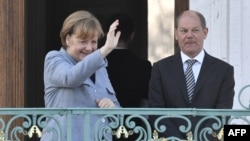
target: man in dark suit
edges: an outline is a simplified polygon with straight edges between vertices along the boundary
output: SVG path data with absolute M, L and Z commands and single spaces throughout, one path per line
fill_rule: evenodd
M 188 10 L 182 13 L 177 17 L 175 29 L 175 38 L 178 42 L 180 49 L 180 51 L 173 55 L 165 58 L 153 64 L 153 65 L 149 87 L 149 106 L 156 108 L 196 108 L 219 109 L 231 109 L 233 105 L 235 80 L 234 82 L 234 69 L 231 65 L 208 54 L 203 48 L 203 43 L 207 36 L 208 30 L 204 16 L 197 11 Z M 162 120 L 161 124 L 166 125 L 167 129 L 161 136 L 167 137 L 174 136 L 178 137 L 181 139 L 187 139 L 186 133 L 182 133 L 179 129 L 180 125 L 183 125 L 187 127 L 187 122 L 174 118 Z M 192 68 L 195 84 L 190 100 L 188 94 L 188 88 L 186 80 L 185 72 L 188 66 L 186 62 L 188 59 L 196 60 Z M 201 117 L 193 117 L 189 116 L 192 126 L 190 131 L 194 134 L 194 129 Z M 212 127 L 212 120 L 208 120 L 203 122 L 199 129 L 201 129 L 206 126 Z M 211 135 L 208 135 L 209 141 L 215 141 L 217 139 Z M 156 117 L 150 117 L 151 121 L 154 122 Z M 205 139 L 194 139 L 200 141 Z
M 148 85 L 150 77 L 152 65 L 149 61 L 136 56 L 130 52 L 129 47 L 130 47 L 130 43 L 133 39 L 134 35 L 134 25 L 132 17 L 124 13 L 115 13 L 109 18 L 107 24 L 107 28 L 114 20 L 119 19 L 119 25 L 116 30 L 122 32 L 116 48 L 107 57 L 108 61 L 108 65 L 107 70 L 112 84 L 116 93 L 116 95 L 121 106 L 125 108 L 130 108 L 147 107 L 148 91 L 149 85 Z M 132 139 L 132 137 L 128 137 L 127 141 L 131 141 L 136 139 L 135 135 Z M 136 120 L 137 124 L 141 122 Z M 118 139 L 121 141 L 126 139 Z
M 130 42 L 133 40 L 134 34 L 133 19 L 129 15 L 122 13 L 117 13 L 112 15 L 109 20 L 108 25 L 112 23 L 115 19 L 119 19 L 119 25 L 117 29 L 119 31 L 121 31 L 121 36 L 118 42 L 118 44 L 115 50 L 107 56 L 108 61 L 108 65 L 107 70 L 112 84 L 116 92 L 119 101 L 122 107 L 130 107 L 134 108 L 136 107 L 140 107 L 145 98 L 147 101 L 148 91 L 148 85 L 150 77 L 151 69 L 152 67 L 149 61 L 136 56 L 130 52 L 129 47 Z M 131 100 L 126 100 L 129 98 Z

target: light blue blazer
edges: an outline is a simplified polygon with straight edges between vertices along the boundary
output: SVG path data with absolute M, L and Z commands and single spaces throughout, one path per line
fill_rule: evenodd
M 44 69 L 44 76 L 45 96 L 44 94 L 45 106 L 47 108 L 98 108 L 96 103 L 96 99 L 101 99 L 105 97 L 110 98 L 115 104 L 116 108 L 121 107 L 115 95 L 115 92 L 112 86 L 107 73 L 106 69 L 107 63 L 106 59 L 103 59 L 100 53 L 100 50 L 97 50 L 87 56 L 81 61 L 77 62 L 67 53 L 65 49 L 62 48 L 58 51 L 49 51 L 45 58 Z M 43 130 L 41 141 L 66 141 L 66 117 L 63 115 L 55 115 L 54 117 L 59 120 L 63 130 L 62 137 L 59 135 L 57 140 L 52 137 L 52 132 L 46 127 L 53 127 L 56 129 L 57 125 L 54 119 L 48 118 L 46 121 L 46 126 Z M 72 141 L 83 141 L 83 127 L 84 125 L 83 120 L 83 116 L 78 115 L 74 115 L 72 118 Z M 100 115 L 94 115 L 89 119 L 91 119 L 90 128 L 94 128 L 95 123 L 100 117 Z M 107 119 L 102 119 L 100 126 L 104 126 L 109 123 Z M 95 73 L 96 80 L 94 84 L 89 77 L 94 73 Z M 93 133 L 93 129 L 91 129 L 91 141 L 95 141 Z

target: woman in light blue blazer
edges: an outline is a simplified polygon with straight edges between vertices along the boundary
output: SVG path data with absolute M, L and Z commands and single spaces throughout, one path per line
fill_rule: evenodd
M 115 31 L 119 23 L 119 20 L 114 21 L 109 30 L 104 46 L 99 49 L 97 47 L 98 40 L 104 34 L 100 23 L 94 15 L 87 11 L 81 10 L 73 13 L 66 18 L 63 24 L 60 34 L 62 45 L 61 49 L 48 52 L 45 58 L 44 67 L 44 76 L 45 94 L 44 96 L 46 108 L 118 108 L 120 105 L 115 95 L 115 93 L 111 84 L 106 70 L 107 62 L 105 58 L 116 46 L 121 33 Z M 67 139 L 66 133 L 67 129 L 66 122 L 66 115 L 54 115 L 53 117 L 59 121 L 59 125 L 63 128 L 61 133 L 53 132 L 59 129 L 56 120 L 49 118 L 46 119 L 46 125 L 43 130 L 43 134 L 40 141 L 66 141 Z M 79 115 L 72 115 L 72 141 L 84 141 L 84 127 L 83 116 Z M 90 131 L 90 141 L 96 141 L 96 139 L 91 128 L 94 128 L 95 122 L 103 116 L 101 115 L 92 115 L 89 129 Z M 108 125 L 108 119 L 102 119 L 98 127 L 103 127 Z M 103 140 L 111 140 L 110 136 L 105 138 Z

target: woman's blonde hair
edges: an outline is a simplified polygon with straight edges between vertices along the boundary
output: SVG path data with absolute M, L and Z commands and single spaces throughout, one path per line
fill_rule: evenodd
M 81 10 L 79 11 L 77 11 L 69 15 L 65 20 L 61 29 L 60 34 L 61 41 L 63 48 L 67 49 L 66 39 L 67 35 L 70 35 L 75 34 L 78 38 L 85 39 L 91 39 L 95 37 L 96 37 L 100 38 L 104 36 L 104 33 L 101 25 L 97 18 L 91 13 L 87 11 Z

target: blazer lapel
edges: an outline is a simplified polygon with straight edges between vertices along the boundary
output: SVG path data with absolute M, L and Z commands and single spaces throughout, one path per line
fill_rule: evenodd
M 182 60 L 180 54 L 181 53 L 176 53 L 178 54 L 174 55 L 172 61 L 170 61 L 174 64 L 171 66 L 174 66 L 173 70 L 175 78 L 176 78 L 176 82 L 184 98 L 187 103 L 189 102 L 187 92 L 186 82 L 184 73 Z
M 206 53 L 205 54 L 205 55 L 202 66 L 201 67 L 201 68 L 196 84 L 193 97 L 195 97 L 197 93 L 198 93 L 201 88 L 201 86 L 203 86 L 205 82 L 209 77 L 211 72 L 212 72 L 213 68 L 213 61 L 214 63 L 213 57 L 212 57 Z

